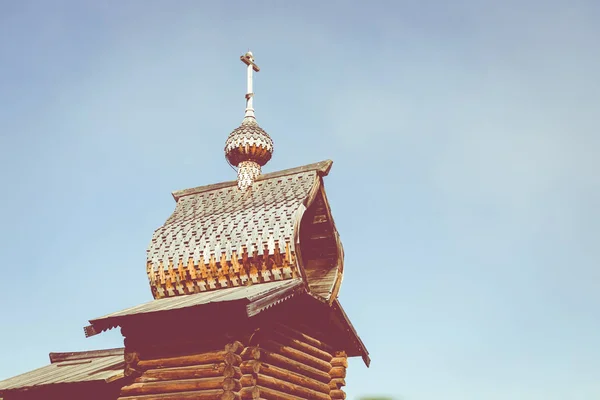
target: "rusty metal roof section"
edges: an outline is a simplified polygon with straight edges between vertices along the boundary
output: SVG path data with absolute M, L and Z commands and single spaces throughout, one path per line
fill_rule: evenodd
M 332 301 L 336 297 L 342 273 L 343 252 L 324 193 L 322 177 L 328 174 L 333 161 L 326 161 L 259 176 L 254 182 L 251 190 L 239 190 L 235 181 L 184 190 L 172 193 L 177 203 L 174 212 L 161 227 L 155 231 L 147 252 L 147 271 L 153 295 L 156 299 L 245 286 L 249 283 L 260 284 L 302 277 L 306 284 L 312 284 L 311 279 L 325 281 L 320 285 L 312 285 L 317 294 Z M 313 234 L 301 236 L 301 223 L 307 209 L 310 221 L 304 222 L 303 229 Z
M 184 296 L 178 296 L 170 298 L 156 299 L 146 303 L 90 320 L 90 325 L 84 328 L 86 337 L 92 336 L 112 328 L 119 326 L 125 321 L 137 316 L 148 315 L 188 308 L 204 306 L 217 303 L 227 303 L 231 306 L 239 305 L 243 307 L 247 316 L 251 317 L 272 306 L 277 304 L 305 291 L 305 287 L 302 281 L 297 279 L 273 282 L 263 284 L 238 287 Z
M 123 369 L 124 363 L 123 348 L 103 350 L 65 353 L 50 353 L 51 364 L 0 382 L 0 395 L 5 395 L 10 391 L 28 390 L 53 385 L 72 383 L 95 382 L 103 382 L 107 383 L 115 381 L 123 377 Z

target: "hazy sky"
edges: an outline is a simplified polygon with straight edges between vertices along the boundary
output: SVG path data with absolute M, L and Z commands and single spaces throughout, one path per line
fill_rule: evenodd
M 246 72 L 238 57 L 250 48 L 262 70 L 255 78 L 255 108 L 259 123 L 275 140 L 275 154 L 263 171 L 267 172 L 332 158 L 335 166 L 324 182 L 347 257 L 341 301 L 372 356 L 371 369 L 353 358 L 346 381 L 349 400 L 368 393 L 390 394 L 406 400 L 591 400 L 600 398 L 600 160 L 600 2 L 596 1 L 331 1 L 50 1 L 0 0 L 0 261 L 0 380 L 48 363 L 48 352 L 122 346 L 119 329 L 85 340 L 82 328 L 90 319 L 152 299 L 145 271 L 145 251 L 153 233 L 175 209 L 171 191 L 236 178 L 222 155 L 226 136 L 242 121 Z

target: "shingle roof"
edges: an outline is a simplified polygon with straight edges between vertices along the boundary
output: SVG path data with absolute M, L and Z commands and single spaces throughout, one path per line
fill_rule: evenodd
M 302 215 L 319 190 L 321 176 L 327 175 L 332 164 L 330 160 L 261 176 L 255 182 L 251 190 L 244 192 L 237 189 L 237 182 L 233 181 L 174 192 L 173 196 L 177 202 L 176 209 L 163 225 L 155 231 L 147 252 L 147 270 L 155 298 L 167 297 L 235 286 L 244 285 L 249 279 L 256 283 L 292 278 L 301 275 L 296 261 L 296 237 Z
M 10 390 L 19 390 L 57 384 L 99 381 L 110 382 L 123 377 L 123 367 L 124 363 L 123 348 L 93 351 L 66 353 L 50 353 L 51 364 L 0 382 L 0 394 Z

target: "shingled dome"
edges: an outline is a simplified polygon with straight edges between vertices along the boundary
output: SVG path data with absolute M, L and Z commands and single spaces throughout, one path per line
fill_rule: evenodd
M 325 194 L 322 178 L 327 175 L 332 165 L 330 160 L 302 167 L 261 175 L 254 184 L 251 192 L 238 191 L 235 181 L 189 189 L 172 193 L 177 203 L 174 212 L 164 225 L 155 231 L 147 253 L 147 271 L 153 296 L 159 298 L 196 293 L 251 284 L 256 284 L 296 278 L 302 279 L 312 293 L 328 301 L 334 301 L 341 283 L 343 267 L 343 251 Z
M 273 142 L 269 135 L 260 127 L 254 118 L 244 118 L 242 124 L 232 132 L 226 140 L 225 151 L 226 157 L 230 164 L 237 167 L 242 161 L 253 161 L 263 166 L 270 160 L 274 149 Z

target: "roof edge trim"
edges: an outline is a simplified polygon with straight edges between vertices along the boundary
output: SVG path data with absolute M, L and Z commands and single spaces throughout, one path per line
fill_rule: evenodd
M 104 357 L 122 355 L 124 354 L 124 348 L 123 347 L 117 348 L 84 351 L 74 352 L 53 352 L 49 353 L 50 362 L 53 363 L 66 361 L 70 361 L 87 359 Z
M 264 180 L 276 178 L 298 173 L 316 170 L 320 176 L 327 176 L 332 167 L 333 161 L 331 160 L 324 160 L 324 161 L 293 168 L 273 172 L 261 175 L 255 180 L 256 182 Z M 194 194 L 202 193 L 208 191 L 220 189 L 233 186 L 237 186 L 237 180 L 229 181 L 220 183 L 201 186 L 172 192 L 173 198 L 177 201 L 182 197 Z

